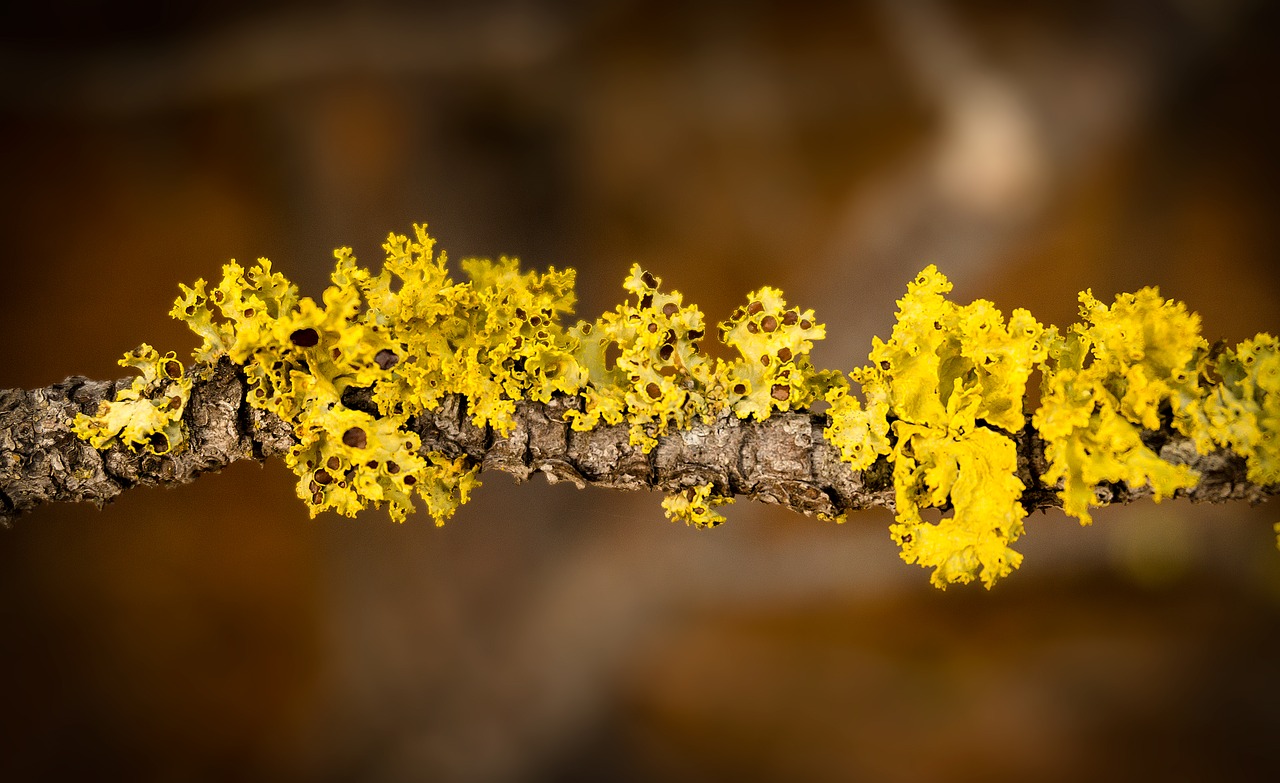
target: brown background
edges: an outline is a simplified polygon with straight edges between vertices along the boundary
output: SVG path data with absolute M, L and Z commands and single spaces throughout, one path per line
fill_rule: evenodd
M 638 260 L 720 321 L 751 288 L 774 284 L 829 324 L 816 363 L 846 369 L 864 361 L 872 334 L 887 335 L 906 280 L 931 261 L 954 279 L 958 299 L 987 298 L 1066 325 L 1084 287 L 1104 298 L 1151 283 L 1201 313 L 1210 338 L 1277 332 L 1277 5 L 1259 0 L 1101 3 L 611 3 L 389 4 L 192 2 L 165 11 L 57 1 L 0 13 L 1 387 L 45 385 L 71 374 L 117 378 L 119 354 L 143 341 L 185 352 L 195 339 L 165 316 L 180 282 L 217 276 L 224 261 L 268 256 L 310 295 L 319 295 L 337 245 L 376 266 L 384 233 L 424 220 L 453 256 L 519 254 L 528 265 L 577 267 L 584 318 L 614 306 L 628 265 Z M 108 508 L 47 507 L 0 534 L 0 778 L 41 779 L 390 781 L 1235 779 L 1266 778 L 1280 721 L 1280 556 L 1273 547 L 1276 508 L 1145 505 L 1103 511 L 1090 531 L 1055 512 L 1029 518 L 1023 570 L 991 590 L 928 588 L 926 572 L 898 561 L 883 513 L 862 513 L 839 527 L 743 504 L 714 532 L 664 522 L 656 497 L 513 483 L 499 474 L 442 530 L 421 514 L 399 527 L 381 513 L 308 520 L 282 464 L 242 464 L 183 489 L 132 491 Z

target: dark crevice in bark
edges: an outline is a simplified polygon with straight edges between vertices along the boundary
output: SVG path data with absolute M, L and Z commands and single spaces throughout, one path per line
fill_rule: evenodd
M 587 432 L 574 431 L 564 419 L 565 411 L 582 408 L 580 398 L 557 397 L 549 403 L 517 402 L 513 428 L 505 437 L 470 421 L 465 399 L 455 396 L 410 419 L 425 448 L 453 458 L 462 455 L 487 470 L 503 470 L 523 480 L 540 471 L 550 480 L 621 489 L 653 488 L 671 492 L 710 482 L 718 491 L 778 504 L 809 515 L 835 515 L 872 506 L 894 507 L 891 465 L 883 457 L 865 471 L 853 471 L 821 435 L 828 419 L 823 413 L 780 413 L 763 422 L 730 417 L 666 435 L 647 455 L 629 444 L 627 425 L 603 426 Z M 190 436 L 174 453 L 157 456 L 118 446 L 100 453 L 71 433 L 70 424 L 76 412 L 91 413 L 132 381 L 101 382 L 75 377 L 41 390 L 0 390 L 0 522 L 6 523 L 46 502 L 105 502 L 136 485 L 177 485 L 242 459 L 263 460 L 283 453 L 296 443 L 289 424 L 247 403 L 247 384 L 242 369 L 224 360 L 208 369 L 208 377 L 195 383 L 184 419 Z M 1244 459 L 1226 450 L 1200 456 L 1188 439 L 1167 428 L 1145 439 L 1169 462 L 1188 464 L 1203 475 L 1199 485 L 1178 495 L 1206 501 L 1261 501 L 1280 489 L 1249 484 Z M 1061 506 L 1055 487 L 1042 484 L 1047 465 L 1043 443 L 1030 424 L 1017 434 L 1018 474 L 1027 487 L 1021 502 L 1029 510 Z M 1150 497 L 1150 488 L 1120 485 L 1098 487 L 1107 502 L 1127 502 Z M 351 388 L 343 392 L 343 403 L 357 410 L 376 411 L 369 389 Z

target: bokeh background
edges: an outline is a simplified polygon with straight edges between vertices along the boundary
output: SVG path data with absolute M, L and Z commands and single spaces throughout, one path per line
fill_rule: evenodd
M 829 324 L 816 364 L 847 369 L 864 362 L 872 335 L 889 333 L 895 301 L 917 269 L 934 262 L 954 280 L 959 300 L 985 297 L 1063 325 L 1076 318 L 1075 292 L 1090 287 L 1101 298 L 1151 284 L 1203 314 L 1206 335 L 1236 340 L 1280 328 L 1277 205 L 1280 5 L 1260 0 L 807 3 L 616 1 L 400 4 L 390 3 L 29 3 L 0 10 L 0 387 L 39 387 L 71 375 L 119 377 L 118 355 L 143 341 L 185 352 L 196 341 L 165 315 L 180 283 L 217 276 L 224 261 L 267 256 L 310 295 L 320 294 L 337 245 L 377 266 L 383 237 L 424 220 L 453 257 L 517 255 L 533 267 L 577 267 L 584 318 L 613 307 L 629 264 L 639 261 L 721 321 L 751 288 L 773 284 Z M 992 589 L 930 589 L 925 571 L 900 563 L 880 511 L 834 526 L 743 502 L 712 532 L 667 524 L 654 497 L 486 478 L 478 497 L 441 530 L 423 514 L 397 526 L 382 513 L 308 519 L 282 464 L 240 464 L 185 488 L 133 490 L 108 507 L 47 507 L 0 533 L 0 777 L 7 780 L 531 781 L 1269 779 L 1280 720 L 1280 555 L 1273 547 L 1277 505 L 1202 507 L 1176 502 L 1104 510 L 1088 531 L 1056 512 L 1029 518 L 1023 570 Z

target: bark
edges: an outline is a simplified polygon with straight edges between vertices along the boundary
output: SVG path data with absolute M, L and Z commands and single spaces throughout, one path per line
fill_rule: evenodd
M 894 507 L 891 468 L 884 458 L 865 471 L 853 471 L 823 437 L 825 415 L 813 413 L 776 414 L 761 423 L 729 417 L 665 436 L 649 455 L 629 445 L 626 426 L 602 427 L 589 432 L 574 432 L 563 419 L 564 412 L 580 404 L 579 398 L 562 397 L 547 403 L 518 402 L 515 427 L 505 438 L 469 422 L 463 398 L 450 396 L 438 409 L 410 420 L 426 449 L 455 457 L 464 453 L 485 470 L 503 470 L 523 480 L 540 471 L 550 480 L 623 489 L 653 488 L 670 491 L 711 482 L 719 491 L 784 506 L 807 515 L 832 515 L 874 506 Z M 289 426 L 273 414 L 252 408 L 245 402 L 245 380 L 237 367 L 223 360 L 206 380 L 196 382 L 184 417 L 189 439 L 173 453 L 160 457 L 119 445 L 101 453 L 71 433 L 70 424 L 76 413 L 95 413 L 100 402 L 128 386 L 132 379 L 104 382 L 74 377 L 40 390 L 0 390 L 0 522 L 7 523 L 47 501 L 106 502 L 135 485 L 179 485 L 243 459 L 263 460 L 286 451 L 295 443 Z M 1172 431 L 1147 432 L 1146 442 L 1168 461 L 1188 464 L 1201 473 L 1201 482 L 1183 495 L 1197 501 L 1262 500 L 1280 490 L 1248 483 L 1244 459 L 1226 450 L 1200 456 L 1188 439 Z M 1021 500 L 1029 510 L 1061 506 L 1054 487 L 1040 481 L 1046 466 L 1042 442 L 1030 427 L 1017 434 L 1020 477 L 1028 489 Z M 1127 502 L 1150 496 L 1150 490 L 1117 484 L 1099 485 L 1097 495 L 1105 503 Z M 343 398 L 348 406 L 376 413 L 365 389 L 351 389 Z

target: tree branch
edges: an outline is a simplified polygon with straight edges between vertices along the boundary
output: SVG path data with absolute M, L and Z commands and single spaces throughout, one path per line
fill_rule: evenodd
M 824 414 L 776 413 L 763 422 L 727 417 L 665 436 L 649 455 L 630 445 L 625 424 L 576 433 L 563 419 L 565 411 L 581 406 L 579 397 L 559 397 L 547 404 L 518 401 L 514 427 L 505 438 L 470 422 L 463 397 L 453 395 L 435 410 L 410 420 L 425 449 L 456 457 L 464 454 L 485 470 L 501 470 L 523 480 L 540 471 L 550 480 L 621 489 L 653 488 L 671 492 L 712 482 L 718 492 L 778 504 L 807 515 L 833 515 L 874 506 L 894 507 L 891 467 L 883 457 L 867 471 L 853 471 L 823 437 Z M 101 453 L 74 435 L 69 425 L 76 413 L 95 414 L 101 401 L 110 399 L 132 379 L 104 382 L 75 377 L 39 390 L 0 390 L 0 522 L 6 523 L 46 502 L 107 502 L 134 485 L 179 485 L 243 459 L 265 459 L 285 452 L 295 443 L 289 423 L 245 403 L 245 378 L 238 367 L 222 359 L 206 380 L 196 380 L 184 417 L 189 437 L 174 453 L 158 456 L 117 445 Z M 1280 490 L 1248 483 L 1244 459 L 1226 450 L 1200 456 L 1186 437 L 1167 429 L 1146 434 L 1144 441 L 1166 461 L 1188 464 L 1202 475 L 1196 487 L 1177 494 L 1198 501 L 1262 500 Z M 1027 488 L 1021 502 L 1030 510 L 1061 506 L 1056 490 L 1039 479 L 1047 468 L 1042 441 L 1030 426 L 1018 434 L 1019 477 Z M 1104 503 L 1124 503 L 1151 496 L 1149 487 L 1132 488 L 1118 482 L 1095 489 Z M 377 414 L 366 389 L 349 389 L 342 400 L 350 407 Z
M 216 471 L 240 459 L 263 458 L 284 452 L 293 442 L 288 425 L 277 418 L 249 408 L 244 402 L 244 380 L 234 365 L 221 361 L 207 380 L 195 382 L 184 418 L 189 431 L 188 441 L 173 453 L 159 456 L 118 445 L 101 453 L 71 432 L 71 422 L 77 413 L 94 414 L 103 400 L 112 400 L 118 390 L 129 387 L 132 378 L 103 383 L 78 376 L 39 390 L 0 390 L 0 520 L 5 523 L 45 502 L 62 501 L 105 503 L 135 485 L 175 485 L 188 483 L 204 472 Z

